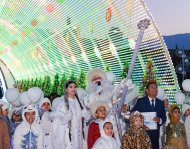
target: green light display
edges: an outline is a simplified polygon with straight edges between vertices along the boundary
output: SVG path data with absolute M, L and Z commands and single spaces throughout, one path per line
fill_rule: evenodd
M 179 90 L 177 79 L 171 59 L 166 46 L 154 21 L 150 13 L 146 7 L 143 0 L 94 0 L 4 0 L 0 2 L 0 57 L 12 73 L 16 80 L 41 77 L 48 75 L 52 77 L 56 74 L 62 75 L 64 72 L 68 77 L 73 70 L 77 77 L 82 69 L 86 73 L 89 69 L 97 67 L 103 68 L 108 64 L 116 77 L 119 83 L 123 66 L 126 61 L 130 64 L 134 46 L 138 34 L 137 23 L 141 20 L 147 18 L 151 20 L 151 25 L 146 31 L 142 42 L 140 46 L 140 53 L 137 59 L 132 77 L 134 82 L 139 86 L 141 81 L 145 65 L 148 59 L 152 59 L 157 70 L 157 75 L 161 80 L 161 85 L 166 91 L 171 100 L 175 92 Z

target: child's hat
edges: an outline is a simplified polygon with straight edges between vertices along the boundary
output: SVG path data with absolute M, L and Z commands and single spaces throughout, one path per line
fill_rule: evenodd
M 50 106 L 51 109 L 51 103 L 49 99 L 47 98 L 42 98 L 44 99 L 40 99 L 39 103 L 39 107 L 40 107 L 44 104 L 42 103 L 48 102 Z
M 184 104 L 182 107 L 182 112 L 184 115 L 187 109 L 190 109 L 190 105 L 188 104 Z
M 94 68 L 92 69 L 87 73 L 87 77 L 88 83 L 92 82 L 93 76 L 97 75 L 98 76 L 102 78 L 103 80 L 107 79 L 106 73 L 101 69 L 99 68 Z
M 98 100 L 96 101 L 94 101 L 91 106 L 90 109 L 91 113 L 94 118 L 96 118 L 96 116 L 94 115 L 96 112 L 98 108 L 98 107 L 102 106 L 105 107 L 107 113 L 109 113 L 109 107 L 106 101 L 102 101 Z
M 1 110 L 5 110 L 9 108 L 9 103 L 4 101 L 0 101 L 0 105 L 3 105 L 1 106 L 0 107 L 3 109 Z

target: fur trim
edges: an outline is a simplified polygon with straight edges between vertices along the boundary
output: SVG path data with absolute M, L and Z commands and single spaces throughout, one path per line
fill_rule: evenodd
M 103 80 L 106 80 L 107 78 L 106 74 L 102 69 L 98 68 L 93 68 L 95 69 L 92 69 L 88 72 L 87 77 L 88 83 L 92 82 L 95 76 L 99 77 Z
M 109 108 L 108 104 L 104 101 L 101 101 L 97 100 L 99 101 L 94 101 L 91 106 L 90 109 L 92 116 L 97 119 L 97 117 L 93 114 L 95 114 L 97 109 L 98 109 L 98 107 L 102 106 L 106 108 L 107 115 L 109 112 Z
M 182 112 L 183 114 L 184 115 L 187 109 L 190 109 L 190 105 L 188 104 L 184 104 L 182 108 Z

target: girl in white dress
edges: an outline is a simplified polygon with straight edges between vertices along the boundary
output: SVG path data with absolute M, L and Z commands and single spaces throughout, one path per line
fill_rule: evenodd
M 64 96 L 62 96 L 62 101 L 61 99 L 58 103 L 55 99 L 55 102 L 57 102 L 57 107 L 54 113 L 51 117 L 56 117 L 55 122 L 56 120 L 55 127 L 53 125 L 54 137 L 54 141 L 58 142 L 56 143 L 52 143 L 55 145 L 54 148 L 57 147 L 57 148 L 66 149 L 64 148 L 73 149 L 80 149 L 87 148 L 83 146 L 83 136 L 84 138 L 83 132 L 83 128 L 82 123 L 83 125 L 83 120 L 87 120 L 91 118 L 90 112 L 87 111 L 85 107 L 81 101 L 82 100 L 78 98 L 77 91 L 77 87 L 75 82 L 71 80 L 70 80 L 66 82 L 64 90 Z M 61 126 L 61 128 L 58 127 Z

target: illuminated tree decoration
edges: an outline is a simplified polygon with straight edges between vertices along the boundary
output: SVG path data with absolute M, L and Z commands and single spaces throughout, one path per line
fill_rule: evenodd
M 55 8 L 53 4 L 48 4 L 46 7 L 47 12 L 51 13 L 52 12 L 56 9 Z
M 110 6 L 106 11 L 106 21 L 109 22 L 111 20 L 112 16 L 112 8 Z
M 147 85 L 147 84 L 152 82 L 157 84 L 158 86 L 159 84 L 159 78 L 156 77 L 156 73 L 155 69 L 153 65 L 153 61 L 152 60 L 148 60 L 147 63 L 145 70 L 145 72 L 142 79 L 140 89 L 140 93 L 143 95 L 145 91 L 145 89 Z

